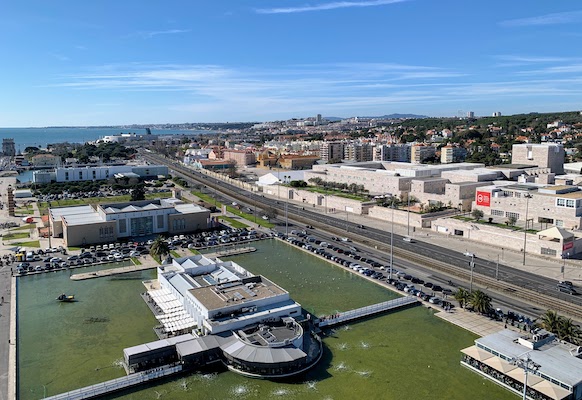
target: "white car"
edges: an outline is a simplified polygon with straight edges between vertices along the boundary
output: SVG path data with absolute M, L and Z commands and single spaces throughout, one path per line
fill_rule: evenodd
M 404 238 L 403 236 L 403 241 L 410 243 L 413 243 L 414 241 L 411 237 L 407 236 L 405 236 Z
M 467 251 L 464 254 L 463 252 L 464 256 L 469 257 L 470 257 L 474 258 L 475 256 L 475 254 Z
M 342 236 L 341 241 L 346 242 L 351 242 L 351 239 L 350 239 L 346 237 L 343 237 Z
M 129 254 L 130 257 L 139 257 L 141 255 L 140 252 L 136 251 L 131 251 Z

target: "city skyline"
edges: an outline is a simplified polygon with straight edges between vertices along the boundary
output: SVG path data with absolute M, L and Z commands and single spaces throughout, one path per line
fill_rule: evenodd
M 457 1 L 397 0 L 329 1 L 298 2 L 288 1 L 224 1 L 219 4 L 176 1 L 160 5 L 128 1 L 121 4 L 108 0 L 95 4 L 49 4 L 36 0 L 24 4 L 10 3 L 0 16 L 0 51 L 4 55 L 0 127 L 117 125 L 154 123 L 264 121 L 319 115 L 343 117 L 408 113 L 435 116 L 466 116 L 468 110 L 480 115 L 579 110 L 582 103 L 582 58 L 573 53 L 581 36 L 582 8 L 573 2 L 545 3 L 488 1 L 476 4 Z

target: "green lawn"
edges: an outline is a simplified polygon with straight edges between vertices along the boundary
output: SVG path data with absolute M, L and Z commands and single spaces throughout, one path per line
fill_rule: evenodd
M 130 201 L 131 195 L 121 195 L 123 196 L 100 197 L 73 199 L 68 199 L 51 201 L 51 207 L 63 207 L 67 206 L 90 205 L 105 203 L 109 203 L 126 202 Z M 145 198 L 149 200 L 159 198 L 167 198 L 171 197 L 171 192 L 163 192 L 159 193 L 146 193 Z M 38 205 L 41 215 L 46 215 L 48 212 L 48 202 L 39 202 Z
M 211 196 L 207 194 L 203 193 L 199 191 L 192 191 L 191 193 L 197 197 L 201 200 L 210 204 L 213 204 L 215 201 L 215 199 Z M 221 203 L 217 202 L 216 205 L 217 208 L 219 208 L 223 205 Z
M 494 223 L 496 222 L 489 223 L 488 221 L 484 220 L 480 220 L 478 221 L 473 218 L 469 217 L 461 216 L 456 216 L 452 217 L 452 218 L 460 220 L 467 222 L 471 222 L 475 224 L 487 225 L 510 230 L 515 231 L 523 231 L 523 228 L 512 226 L 502 223 Z M 528 229 L 528 233 L 537 233 L 538 231 L 539 230 L 532 229 Z
M 256 216 L 253 214 L 246 213 L 240 210 L 235 207 L 229 206 L 227 206 L 227 211 L 251 222 L 254 222 L 259 225 L 268 228 L 272 228 L 275 226 L 274 224 L 262 219 L 260 216 Z
M 10 231 L 21 231 L 25 230 L 36 229 L 36 224 L 32 223 L 31 224 L 27 224 L 13 228 L 10 229 Z
M 27 247 L 40 247 L 40 243 L 37 239 L 36 241 L 32 241 L 15 243 L 11 244 L 14 246 Z
M 351 193 L 344 192 L 340 190 L 328 189 L 317 187 L 308 187 L 310 186 L 299 189 L 304 190 L 311 192 L 318 193 L 326 195 L 331 195 L 355 200 L 360 201 L 367 201 L 369 200 L 368 196 L 364 195 L 359 195 Z
M 245 228 L 249 226 L 233 218 L 224 216 L 221 216 L 221 219 L 229 223 L 230 226 L 234 228 Z
M 34 214 L 34 210 L 31 208 L 16 208 L 15 210 L 15 214 L 18 215 L 29 215 Z
M 189 249 L 192 253 L 196 255 L 201 254 L 198 250 L 194 249 Z
M 172 256 L 172 257 L 176 258 L 180 258 L 181 257 L 179 253 L 173 250 L 171 250 L 170 253 Z
M 28 238 L 30 237 L 29 233 L 23 232 L 16 232 L 14 233 L 9 233 L 3 236 L 3 240 L 11 240 Z
M 227 206 L 227 211 L 251 222 L 255 222 L 256 218 L 256 224 L 268 228 L 273 228 L 275 225 L 272 223 L 264 220 L 258 215 L 255 219 L 255 215 L 253 214 L 246 213 L 233 206 Z M 210 204 L 214 203 L 214 198 L 206 194 L 202 193 L 198 191 L 193 191 L 192 194 L 196 196 L 201 199 L 201 200 Z M 225 217 L 220 217 L 232 223 L 233 228 L 241 228 L 249 226 L 230 218 Z M 216 205 L 217 209 L 222 207 L 222 203 L 217 203 Z M 240 224 L 240 226 L 236 225 Z
M 138 258 L 134 257 L 132 257 L 131 260 L 134 264 L 135 265 L 141 265 L 142 263 Z

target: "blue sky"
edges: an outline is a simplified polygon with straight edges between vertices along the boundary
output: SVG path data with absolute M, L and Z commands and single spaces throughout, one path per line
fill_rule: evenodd
M 582 109 L 582 3 L 578 0 L 547 1 L 543 0 L 466 1 L 456 0 L 285 0 L 109 1 L 32 0 L 5 2 L 0 17 L 0 127 L 72 125 L 111 125 L 136 123 L 262 121 L 320 114 L 341 117 L 409 113 L 451 117 L 472 110 L 478 115 L 575 110 Z

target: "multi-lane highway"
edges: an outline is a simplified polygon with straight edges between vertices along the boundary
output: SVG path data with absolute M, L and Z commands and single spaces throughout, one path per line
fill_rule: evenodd
M 393 239 L 394 264 L 413 263 L 434 270 L 451 279 L 468 283 L 472 279 L 476 286 L 488 288 L 509 297 L 514 297 L 546 308 L 550 308 L 582 321 L 582 296 L 573 296 L 556 291 L 557 281 L 487 260 L 475 258 L 472 274 L 469 267 L 471 259 L 462 253 L 422 241 L 412 243 L 404 241 L 402 236 L 394 234 Z M 181 176 L 194 186 L 203 185 L 213 190 L 217 196 L 223 196 L 227 202 L 235 200 L 250 207 L 268 208 L 273 207 L 279 210 L 279 218 L 284 225 L 287 219 L 326 230 L 335 235 L 347 236 L 359 242 L 377 247 L 380 252 L 390 251 L 391 232 L 370 227 L 361 230 L 358 223 L 342 219 L 292 203 L 272 199 L 259 194 L 249 192 L 218 179 L 187 168 L 174 161 L 149 152 L 141 152 L 145 159 L 153 163 L 167 164 L 176 174 Z

